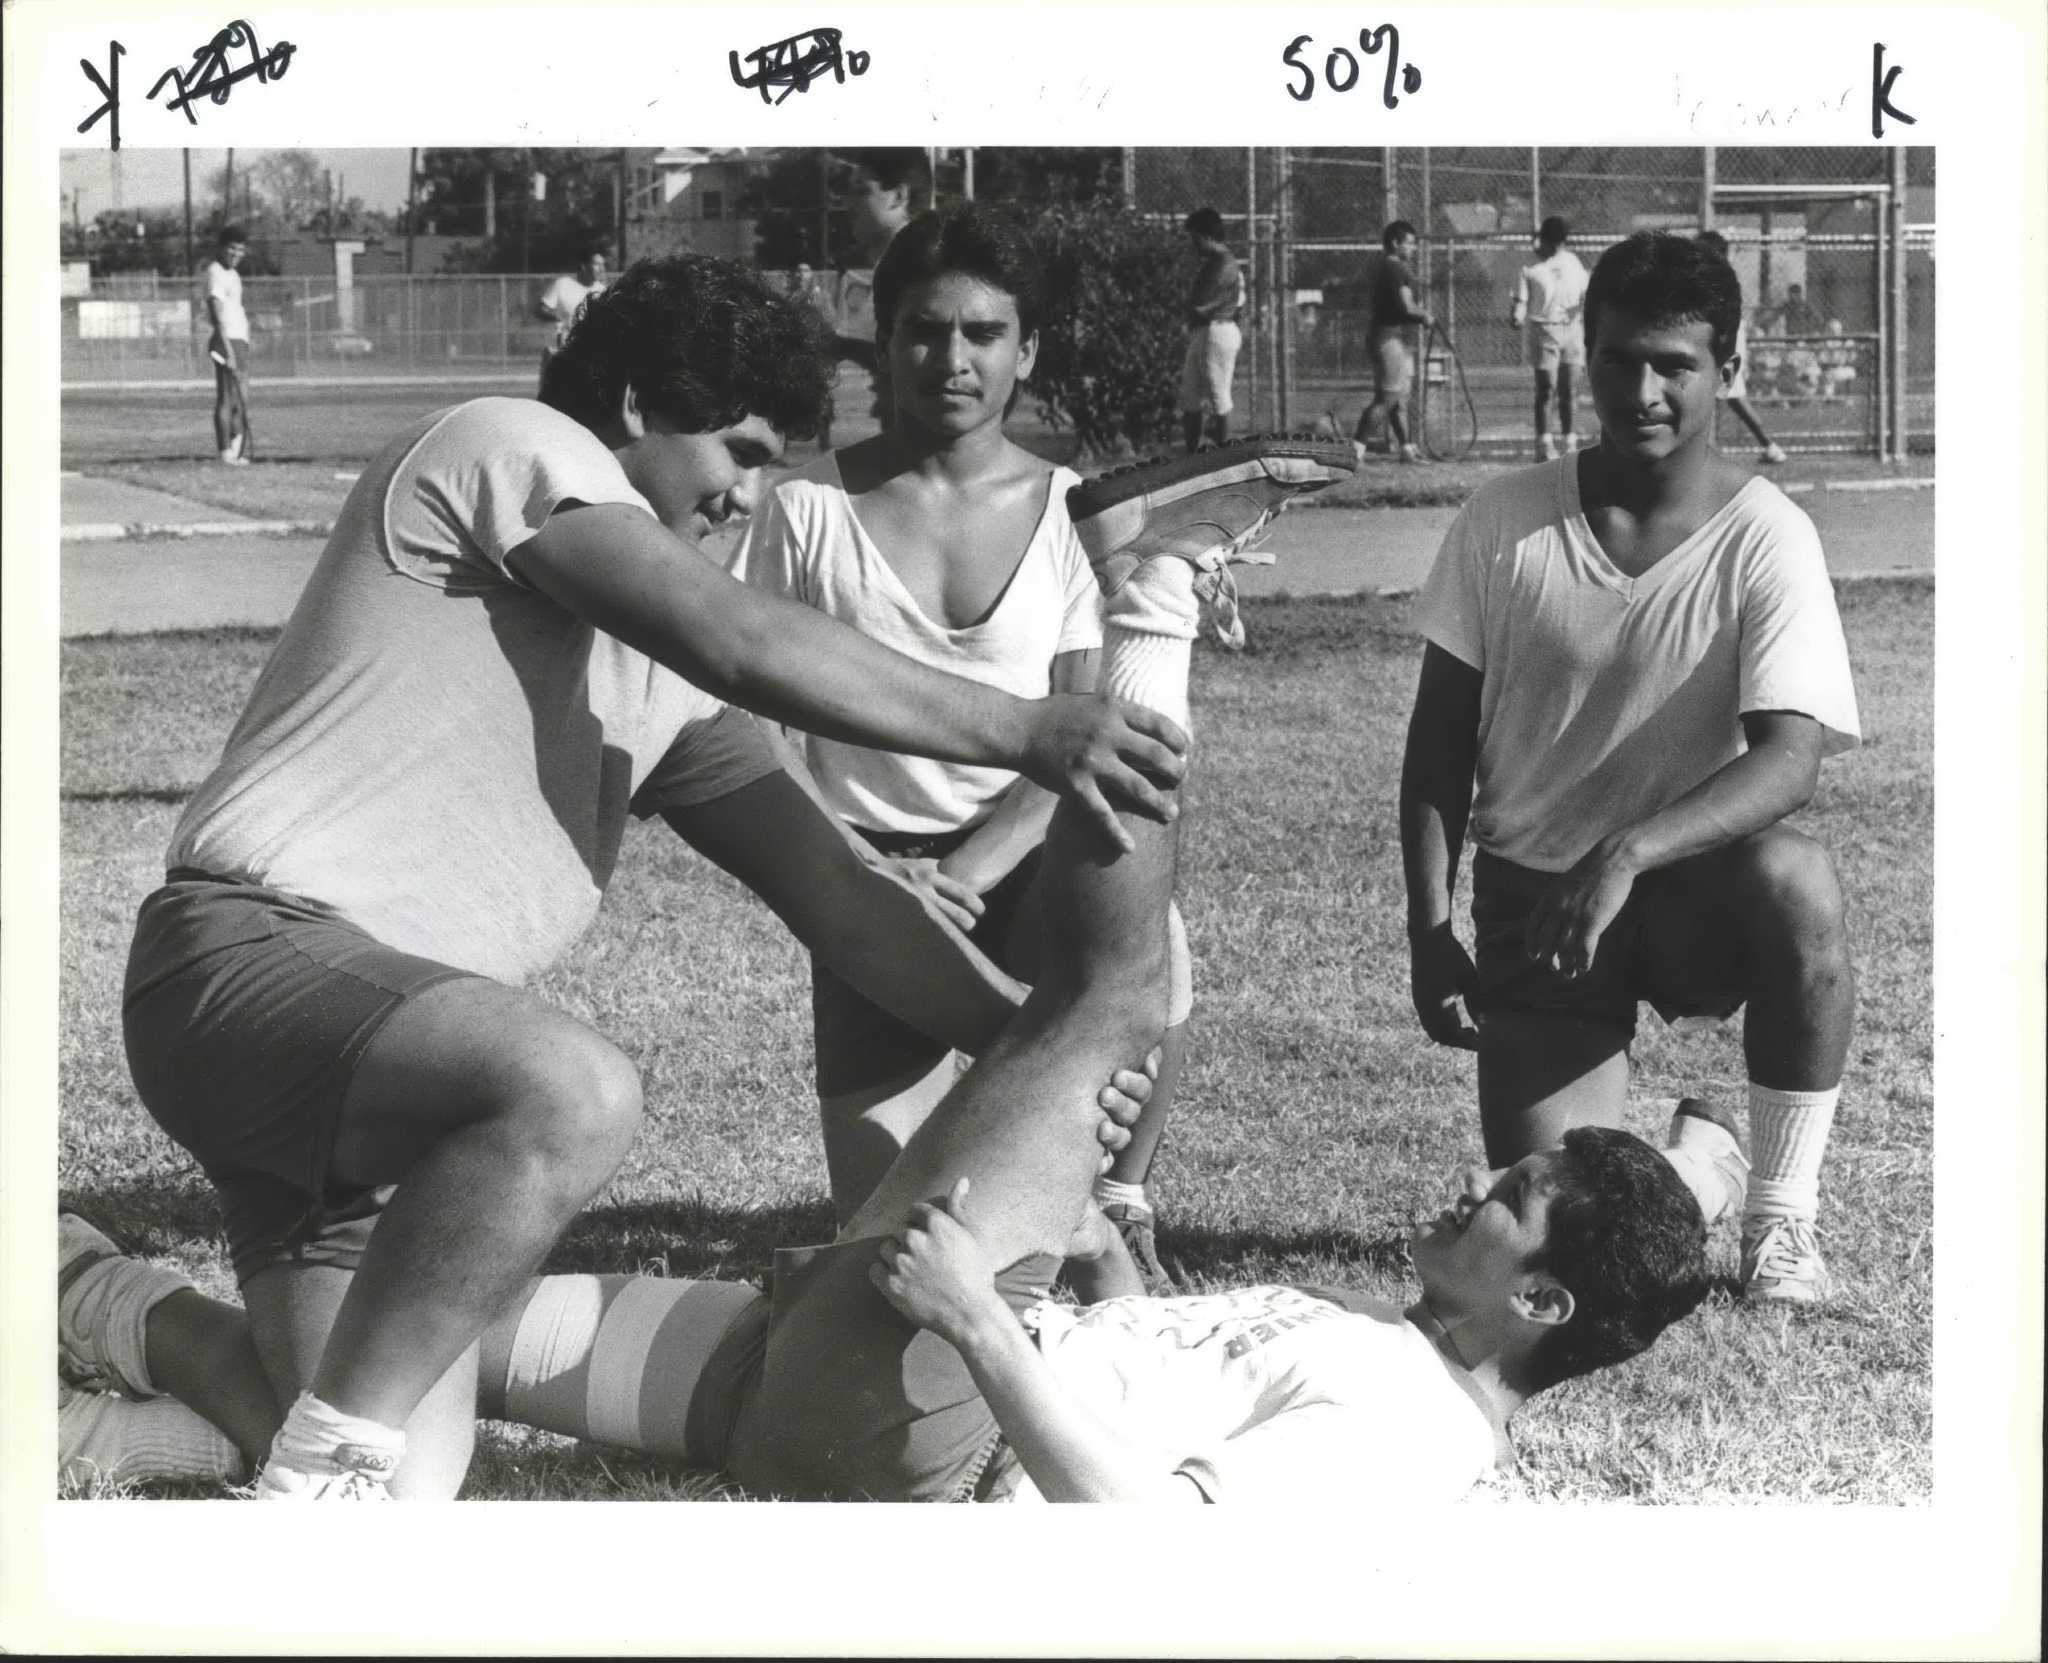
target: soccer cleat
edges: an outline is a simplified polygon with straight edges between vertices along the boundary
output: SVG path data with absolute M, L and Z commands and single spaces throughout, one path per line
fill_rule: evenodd
M 390 1501 L 389 1484 L 398 1464 L 398 1455 L 359 1444 L 341 1444 L 329 1454 L 307 1460 L 304 1465 L 283 1465 L 275 1454 L 266 1462 L 252 1489 L 253 1500 L 314 1501 Z
M 1829 1298 L 1834 1286 L 1821 1254 L 1814 1225 L 1809 1220 L 1767 1215 L 1744 1220 L 1741 1262 L 1741 1277 L 1745 1298 L 1811 1305 Z
M 1275 515 L 1300 496 L 1324 487 L 1353 472 L 1358 463 L 1346 443 L 1310 438 L 1267 436 L 1245 438 L 1180 457 L 1157 459 L 1124 467 L 1068 490 L 1069 516 L 1106 592 L 1112 594 L 1141 563 L 1159 557 L 1181 558 L 1197 570 L 1196 591 L 1220 640 L 1234 648 L 1244 644 L 1230 564 L 1271 564 L 1273 555 L 1256 547 Z
M 1765 464 L 1775 465 L 1785 463 L 1789 457 L 1780 444 L 1772 442 L 1766 445 L 1759 454 L 1759 461 Z
M 1100 1210 L 1122 1240 L 1142 1279 L 1147 1294 L 1156 1297 L 1169 1297 L 1179 1292 L 1174 1281 L 1158 1259 L 1155 1240 L 1156 1215 L 1152 1208 L 1130 1203 L 1106 1203 Z
M 1400 459 L 1402 463 L 1407 464 L 1427 465 L 1430 460 L 1417 445 L 1411 443 L 1402 448 Z
M 1548 434 L 1539 436 L 1537 443 L 1537 461 L 1555 460 L 1559 454 L 1556 442 Z
M 1742 1148 L 1732 1114 L 1724 1107 L 1699 1098 L 1681 1099 L 1671 1120 L 1664 1148 L 1668 1155 L 1687 1157 L 1673 1161 L 1683 1175 L 1698 1174 L 1700 1182 L 1692 1186 L 1710 1227 L 1740 1208 L 1746 1198 L 1750 1163 Z

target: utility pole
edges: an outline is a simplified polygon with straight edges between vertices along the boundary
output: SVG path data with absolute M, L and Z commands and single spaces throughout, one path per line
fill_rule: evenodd
M 419 149 L 414 146 L 409 152 L 408 177 L 408 194 L 406 214 L 406 235 L 405 270 L 408 275 L 412 275 L 414 268 L 414 240 L 416 232 Z

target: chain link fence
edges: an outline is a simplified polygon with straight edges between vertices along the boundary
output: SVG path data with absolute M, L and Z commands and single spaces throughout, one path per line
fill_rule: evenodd
M 1251 316 L 1235 396 L 1251 425 L 1298 425 L 1324 416 L 1347 433 L 1371 395 L 1369 280 L 1387 223 L 1406 219 L 1420 232 L 1420 298 L 1439 324 L 1409 414 L 1417 432 L 1457 434 L 1484 452 L 1519 452 L 1531 444 L 1533 382 L 1507 311 L 1519 268 L 1531 258 L 1535 228 L 1550 214 L 1565 218 L 1583 260 L 1637 229 L 1720 229 L 1749 301 L 1748 399 L 1775 439 L 1791 451 L 1896 454 L 1932 449 L 1934 433 L 1934 152 L 1872 148 L 1773 147 L 1736 150 L 1670 147 L 1350 149 L 1139 149 L 1125 152 L 1124 197 L 1133 211 L 1167 220 L 1213 205 L 1249 269 Z M 1723 442 L 1746 443 L 1732 416 L 1723 415 Z M 1581 433 L 1594 426 L 1580 377 Z
M 537 375 L 542 349 L 553 341 L 554 325 L 534 312 L 549 276 L 366 276 L 340 287 L 333 278 L 269 277 L 244 279 L 242 300 L 251 325 L 250 366 L 253 377 L 404 376 L 454 380 Z M 68 296 L 62 302 L 61 366 L 65 385 L 213 379 L 206 348 L 209 331 L 206 311 L 192 284 L 146 275 L 96 280 L 90 295 Z
M 1440 332 L 1425 359 L 1410 418 L 1423 435 L 1456 435 L 1483 452 L 1518 453 L 1530 445 L 1533 383 L 1507 309 L 1519 267 L 1531 257 L 1535 226 L 1554 213 L 1571 223 L 1573 245 L 1589 265 L 1605 245 L 1640 228 L 1720 229 L 1748 297 L 1748 400 L 1773 437 L 1790 451 L 1892 454 L 1932 449 L 1935 423 L 1934 160 L 1932 149 L 1777 147 L 1742 148 L 1137 148 L 1105 154 L 1127 210 L 1176 228 L 1194 208 L 1214 206 L 1246 267 L 1247 307 L 1235 389 L 1239 428 L 1299 426 L 1325 416 L 1348 433 L 1371 392 L 1369 282 L 1386 223 L 1405 218 L 1421 233 L 1417 275 Z M 553 331 L 533 310 L 548 276 L 381 276 L 245 279 L 256 377 L 411 376 L 453 380 L 531 375 Z M 185 282 L 104 277 L 62 303 L 62 366 L 67 385 L 207 379 L 205 311 Z M 841 321 L 864 308 L 866 274 L 817 272 L 803 283 L 825 313 Z M 1724 412 L 1723 441 L 1747 442 Z M 986 151 L 983 178 L 1002 177 Z M 1590 407 L 1574 425 L 1592 430 Z

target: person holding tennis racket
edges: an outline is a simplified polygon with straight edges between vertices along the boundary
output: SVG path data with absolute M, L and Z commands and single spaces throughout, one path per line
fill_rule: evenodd
M 215 253 L 200 270 L 200 297 L 209 321 L 208 353 L 215 373 L 214 431 L 220 463 L 232 466 L 247 465 L 251 459 L 244 375 L 250 340 L 250 327 L 242 301 L 242 283 L 238 268 L 248 252 L 246 233 L 238 223 L 224 225 L 218 234 Z

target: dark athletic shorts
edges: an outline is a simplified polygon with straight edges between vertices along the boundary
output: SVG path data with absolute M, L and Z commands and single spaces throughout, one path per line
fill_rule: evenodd
M 1726 1018 L 1742 1005 L 1741 989 L 1679 990 L 1660 987 L 1647 941 L 1651 932 L 1675 919 L 1712 917 L 1715 901 L 1700 887 L 1707 874 L 1702 859 L 1683 861 L 1639 876 L 1618 916 L 1603 934 L 1588 971 L 1578 978 L 1567 978 L 1548 964 L 1529 959 L 1524 952 L 1525 920 L 1557 875 L 1524 868 L 1481 850 L 1474 856 L 1471 912 L 1480 985 L 1480 1014 L 1496 1011 L 1551 1014 L 1609 1023 L 1631 1037 L 1636 1029 L 1638 1001 L 1649 1002 L 1667 1022 L 1687 1017 Z
M 332 1185 L 327 1174 L 343 1100 L 355 1067 L 381 1024 L 411 995 L 469 972 L 389 949 L 318 903 L 280 891 L 179 869 L 142 904 L 127 969 L 122 1015 L 129 1067 L 142 1102 L 167 1133 L 196 1157 L 219 1194 L 234 1269 L 241 1282 L 274 1263 L 299 1262 L 355 1267 L 390 1190 Z
M 949 1048 L 880 1008 L 815 959 L 812 963 L 812 1002 L 817 1090 L 820 1096 L 835 1097 L 872 1088 L 915 1072 L 924 1074 L 948 1053 Z M 969 938 L 992 962 L 1015 974 L 1006 957 L 1006 946 L 1020 902 L 1039 867 L 1043 846 L 1030 851 L 1007 875 L 982 895 L 984 910 Z M 854 830 L 885 855 L 898 858 L 942 858 L 966 840 L 967 832 L 921 837 Z
M 880 1242 L 871 1237 L 777 1252 L 769 1292 L 737 1318 L 711 1357 L 691 1406 L 687 1445 L 757 1494 L 792 1499 L 910 1501 L 1003 1500 L 1015 1487 L 1021 1468 L 954 1347 L 901 1317 L 868 1279 Z M 1046 1293 L 1060 1264 L 1056 1256 L 1032 1255 L 996 1275 L 996 1287 L 1013 1310 L 1021 1313 Z

